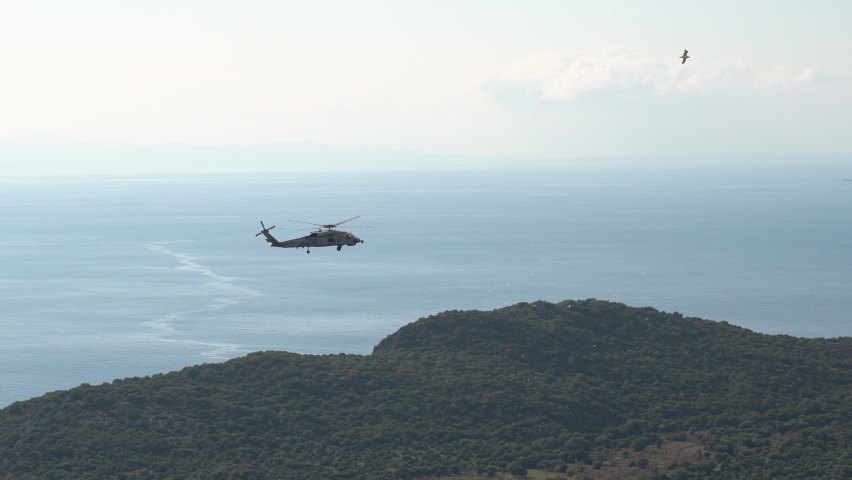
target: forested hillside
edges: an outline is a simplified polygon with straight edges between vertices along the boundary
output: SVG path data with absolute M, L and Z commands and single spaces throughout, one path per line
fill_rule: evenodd
M 223 363 L 188 367 L 181 371 L 50 393 L 0 410 L 0 478 L 265 479 L 408 478 L 521 474 L 534 470 L 578 478 L 734 479 L 769 478 L 852 478 L 852 343 L 847 339 L 806 339 L 758 334 L 732 325 L 592 299 L 581 301 L 523 303 L 489 312 L 447 311 L 407 325 L 380 342 L 371 355 L 302 355 L 284 352 L 259 352 Z

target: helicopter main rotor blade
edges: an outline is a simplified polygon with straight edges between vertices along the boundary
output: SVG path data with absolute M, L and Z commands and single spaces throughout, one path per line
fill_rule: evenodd
M 314 225 L 320 227 L 325 227 L 325 225 L 317 224 L 309 222 L 298 221 L 294 220 L 287 220 L 289 221 L 299 223 Z
M 310 228 L 307 228 L 303 229 L 299 229 L 296 231 L 324 231 L 321 229 Z M 374 228 L 371 226 L 347 226 L 346 229 L 353 228 Z M 338 231 L 340 230 L 328 229 L 331 231 Z
M 356 216 L 349 219 L 339 222 L 335 224 L 332 224 L 330 225 L 337 226 L 355 219 L 360 218 L 360 216 Z

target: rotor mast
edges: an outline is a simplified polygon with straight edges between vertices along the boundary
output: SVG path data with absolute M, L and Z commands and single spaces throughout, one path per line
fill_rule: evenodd
M 324 228 L 327 231 L 333 231 L 339 226 L 350 221 L 355 219 L 360 218 L 360 216 L 356 216 L 334 224 L 318 224 L 310 222 L 299 221 L 295 220 L 287 220 L 293 222 L 307 224 L 317 226 L 316 231 L 323 231 Z M 371 228 L 373 227 L 367 226 L 349 226 L 346 228 Z M 312 228 L 310 229 L 304 229 L 307 230 L 315 230 Z

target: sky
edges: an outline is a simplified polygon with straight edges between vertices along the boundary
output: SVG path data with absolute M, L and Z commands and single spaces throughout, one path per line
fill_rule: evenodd
M 201 146 L 307 142 L 346 148 L 403 149 L 431 153 L 551 158 L 587 156 L 852 153 L 852 61 L 846 51 L 852 43 L 852 2 L 847 1 L 497 1 L 241 1 L 4 1 L 0 2 L 0 138 L 17 138 L 39 132 L 81 141 L 120 142 L 148 145 L 177 142 Z M 691 58 L 683 66 L 678 58 L 686 48 Z

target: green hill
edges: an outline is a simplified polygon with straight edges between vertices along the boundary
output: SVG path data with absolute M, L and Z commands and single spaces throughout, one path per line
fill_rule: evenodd
M 416 321 L 381 341 L 370 355 L 302 355 L 283 352 L 259 352 L 223 363 L 188 367 L 181 371 L 56 392 L 0 409 L 0 478 L 293 479 L 465 477 L 526 473 L 554 478 L 846 478 L 852 477 L 852 369 L 850 339 L 808 339 L 758 334 L 732 325 L 592 299 L 581 301 L 523 303 L 489 312 L 453 310 Z

